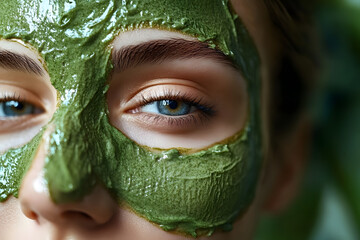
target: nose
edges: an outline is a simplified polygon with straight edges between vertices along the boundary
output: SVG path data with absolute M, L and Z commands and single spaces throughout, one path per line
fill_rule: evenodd
M 48 130 L 44 135 L 43 139 L 36 154 L 31 167 L 25 176 L 22 183 L 19 195 L 19 198 L 22 211 L 24 215 L 40 224 L 50 223 L 64 227 L 68 226 L 75 227 L 94 227 L 103 225 L 110 221 L 115 213 L 118 207 L 115 201 L 106 190 L 105 188 L 98 184 L 93 189 L 89 194 L 85 195 L 82 199 L 62 204 L 56 204 L 51 198 L 46 181 L 44 177 L 44 170 L 45 160 L 48 148 Z

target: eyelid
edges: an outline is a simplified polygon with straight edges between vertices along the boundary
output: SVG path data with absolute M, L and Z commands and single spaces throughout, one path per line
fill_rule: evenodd
M 19 87 L 7 85 L 1 85 L 0 98 L 0 102 L 10 101 L 10 100 L 26 102 L 40 108 L 46 112 L 50 109 L 48 109 L 48 104 L 41 99 L 33 93 L 32 92 Z
M 210 108 L 214 107 L 210 103 L 210 98 L 203 92 L 195 88 L 183 85 L 173 84 L 163 84 L 161 85 L 154 85 L 142 90 L 138 92 L 133 96 L 126 102 L 120 104 L 120 112 L 125 113 L 137 107 L 139 107 L 149 103 L 153 101 L 163 100 L 163 99 L 192 101 Z

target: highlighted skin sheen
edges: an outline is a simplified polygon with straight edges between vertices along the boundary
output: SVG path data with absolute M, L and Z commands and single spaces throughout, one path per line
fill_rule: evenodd
M 50 123 L 56 128 L 51 135 L 50 146 L 45 165 L 45 176 L 52 199 L 57 203 L 63 203 L 80 199 L 92 190 L 95 184 L 102 183 L 120 203 L 129 207 L 136 213 L 166 230 L 175 230 L 196 236 L 200 234 L 211 234 L 216 228 L 231 229 L 231 225 L 236 218 L 245 211 L 252 201 L 261 163 L 261 143 L 259 117 L 259 63 L 257 53 L 246 30 L 238 18 L 231 11 L 226 0 L 135 0 L 131 1 L 109 0 L 88 1 L 58 0 L 2 0 L 7 3 L 0 6 L 0 38 L 7 39 L 19 38 L 38 49 L 45 61 L 52 83 L 59 93 L 59 106 Z M 166 30 L 177 31 L 193 36 L 218 48 L 233 59 L 246 79 L 250 98 L 248 122 L 246 127 L 236 139 L 192 154 L 182 154 L 175 149 L 155 153 L 138 145 L 126 137 L 109 123 L 107 112 L 106 98 L 108 74 L 111 70 L 109 45 L 114 38 L 123 31 L 137 28 L 158 28 Z M 0 156 L 0 200 L 4 201 L 11 195 L 17 196 L 21 180 L 31 163 L 42 137 L 42 130 L 31 142 L 19 149 L 11 149 Z

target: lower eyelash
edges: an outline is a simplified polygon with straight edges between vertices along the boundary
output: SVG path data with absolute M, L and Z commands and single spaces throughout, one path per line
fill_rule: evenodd
M 162 126 L 165 124 L 170 127 L 174 127 L 193 126 L 197 126 L 205 124 L 210 118 L 210 116 L 202 111 L 198 111 L 191 114 L 186 115 L 182 116 L 171 117 L 164 115 L 160 115 L 148 113 L 141 113 L 141 118 L 143 118 L 143 121 L 147 122 L 151 121 L 151 124 Z

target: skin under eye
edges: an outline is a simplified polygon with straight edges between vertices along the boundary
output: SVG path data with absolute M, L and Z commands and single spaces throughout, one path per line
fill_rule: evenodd
M 40 114 L 44 112 L 44 110 L 30 103 L 24 102 L 26 101 L 10 100 L 0 100 L 0 118 L 9 118 L 20 117 L 26 115 L 36 114 Z

